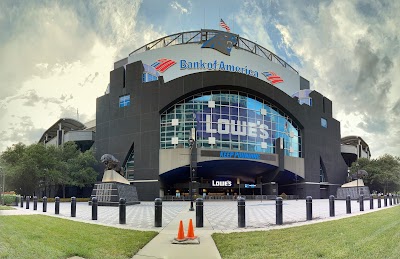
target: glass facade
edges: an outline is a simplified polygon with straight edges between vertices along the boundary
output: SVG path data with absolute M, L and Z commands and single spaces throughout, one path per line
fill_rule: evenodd
M 190 97 L 174 105 L 168 110 L 161 114 L 160 129 L 161 138 L 160 149 L 167 149 L 184 147 L 189 148 L 188 141 L 192 127 L 196 129 L 197 148 L 203 148 L 246 151 L 253 152 L 275 153 L 275 139 L 282 138 L 284 142 L 284 152 L 286 156 L 301 157 L 301 132 L 298 126 L 283 112 L 269 102 L 243 92 L 233 91 L 213 91 L 198 94 Z

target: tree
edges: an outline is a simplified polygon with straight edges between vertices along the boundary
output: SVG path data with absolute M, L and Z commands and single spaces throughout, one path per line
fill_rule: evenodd
M 21 143 L 19 143 L 7 149 L 1 156 L 2 163 L 4 164 L 7 176 L 7 180 L 9 188 L 14 190 L 20 194 L 25 195 L 33 193 L 35 189 L 39 183 L 39 176 L 38 167 L 35 162 L 33 157 L 29 156 L 34 153 L 32 149 L 28 147 Z
M 388 192 L 394 192 L 400 190 L 400 158 L 390 155 L 386 154 L 376 159 L 368 160 L 364 158 L 360 158 L 357 162 L 353 163 L 350 169 L 352 173 L 362 169 L 367 171 L 368 175 L 364 179 L 366 184 L 372 189 L 386 194 Z
M 96 180 L 97 174 L 93 168 L 97 162 L 95 158 L 92 150 L 88 150 L 83 153 L 79 151 L 74 143 L 70 142 L 64 144 L 62 148 L 58 149 L 56 153 L 58 158 L 59 162 L 57 166 L 58 169 L 57 180 L 56 182 L 62 186 L 63 194 L 64 199 L 65 197 L 65 187 L 68 185 L 72 186 L 83 187 L 89 184 L 93 184 Z
M 82 187 L 95 182 L 97 174 L 93 168 L 97 163 L 92 150 L 81 153 L 73 142 L 68 142 L 61 147 L 49 146 L 45 146 L 42 144 L 33 144 L 29 146 L 20 143 L 8 148 L 0 157 L 7 173 L 8 185 L 10 188 L 23 195 L 29 195 L 34 193 L 38 189 L 46 189 L 51 186 L 57 185 L 61 185 L 63 192 L 63 197 L 65 197 L 65 187 L 68 185 Z

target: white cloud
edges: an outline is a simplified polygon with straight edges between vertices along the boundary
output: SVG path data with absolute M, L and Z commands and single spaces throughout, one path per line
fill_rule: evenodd
M 280 24 L 276 24 L 275 27 L 279 30 L 282 35 L 282 40 L 286 47 L 290 47 L 292 43 L 292 38 L 290 33 L 288 29 L 284 26 Z
M 173 9 L 177 10 L 182 14 L 191 14 L 191 10 L 190 10 L 192 5 L 190 1 L 188 1 L 188 3 L 189 7 L 187 8 L 186 8 L 176 1 L 174 1 L 170 3 L 170 5 Z
M 0 36 L 0 54 L 2 58 L 0 62 L 1 69 L 0 74 L 0 152 L 15 142 L 23 142 L 27 144 L 38 141 L 43 131 L 50 126 L 61 117 L 69 117 L 76 118 L 78 108 L 80 121 L 84 122 L 95 118 L 96 98 L 103 95 L 109 81 L 109 73 L 113 68 L 113 63 L 118 60 L 127 56 L 130 52 L 146 43 L 164 34 L 151 25 L 137 23 L 135 18 L 138 14 L 140 1 L 98 2 L 34 2 L 28 1 L 12 7 L 1 1 L 0 6 L 0 15 L 2 22 L 5 18 L 8 25 Z
M 274 46 L 270 37 L 267 30 L 267 27 L 272 21 L 267 13 L 263 11 L 261 7 L 257 5 L 253 0 L 249 2 L 244 2 L 235 20 L 242 31 L 241 36 L 257 43 L 271 51 L 276 53 Z M 268 6 L 264 7 L 268 9 Z
M 285 17 L 278 18 L 276 27 L 280 32 L 285 46 L 291 49 L 300 58 L 303 66 L 300 70 L 300 74 L 311 81 L 312 87 L 333 101 L 335 117 L 342 123 L 342 136 L 349 135 L 358 135 L 364 138 L 369 144 L 374 156 L 378 156 L 384 153 L 400 154 L 400 135 L 398 131 L 398 116 L 393 111 L 394 104 L 399 100 L 400 92 L 399 85 L 400 77 L 397 73 L 400 59 L 398 38 L 400 34 L 395 28 L 400 26 L 400 19 L 397 13 L 399 9 L 399 1 L 388 1 L 384 4 L 374 1 L 338 1 L 328 2 L 324 1 L 312 6 L 299 2 L 294 3 L 280 2 Z

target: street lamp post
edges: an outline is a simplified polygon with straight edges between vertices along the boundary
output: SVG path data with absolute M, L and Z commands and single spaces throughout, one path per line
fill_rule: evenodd
M 4 206 L 5 202 L 4 198 L 5 186 L 5 172 L 3 172 L 3 168 L 1 166 L 0 169 L 0 174 L 2 177 L 2 191 L 1 200 L 1 204 L 3 204 Z
M 189 140 L 189 144 L 190 152 L 189 156 L 190 158 L 189 160 L 190 176 L 189 190 L 190 194 L 190 207 L 189 211 L 194 211 L 193 202 L 193 192 L 194 176 L 196 170 L 196 166 L 193 166 L 194 161 L 193 156 L 194 156 L 193 151 L 193 147 L 195 147 L 196 143 L 195 135 L 194 130 L 191 131 L 193 131 Z
M 358 202 L 360 197 L 359 190 L 359 165 L 360 164 L 356 163 L 356 173 L 357 189 L 357 202 Z

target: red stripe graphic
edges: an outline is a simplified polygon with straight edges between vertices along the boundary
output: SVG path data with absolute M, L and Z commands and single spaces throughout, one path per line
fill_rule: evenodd
M 281 83 L 285 81 L 278 75 L 274 72 L 270 71 L 262 73 L 265 75 L 267 80 L 271 82 L 272 84 Z
M 157 61 L 161 63 L 159 64 L 154 68 L 158 71 L 163 72 L 165 71 L 176 63 L 175 61 L 169 59 L 163 58 L 164 59 L 160 59 Z
M 160 72 L 164 72 L 166 70 L 170 67 L 174 65 L 175 63 L 176 65 L 176 62 L 172 60 L 169 60 L 165 62 L 156 67 L 156 69 L 160 71 Z

